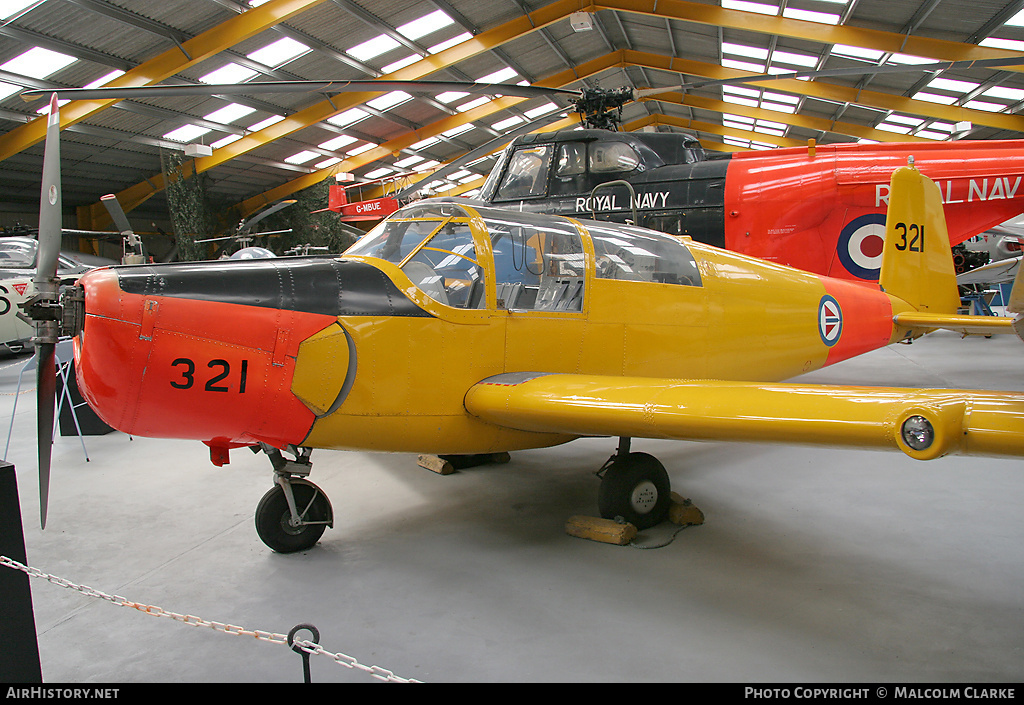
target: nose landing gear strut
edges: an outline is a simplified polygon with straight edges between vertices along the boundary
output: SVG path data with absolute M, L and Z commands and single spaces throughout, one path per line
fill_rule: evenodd
M 333 527 L 333 509 L 328 498 L 318 486 L 306 479 L 311 470 L 311 448 L 288 448 L 296 458 L 291 460 L 285 458 L 279 449 L 261 443 L 260 449 L 267 454 L 271 461 L 275 475 L 275 485 L 261 499 L 256 509 L 255 522 L 258 535 L 265 544 L 277 552 L 288 553 L 309 549 L 316 544 L 328 526 Z

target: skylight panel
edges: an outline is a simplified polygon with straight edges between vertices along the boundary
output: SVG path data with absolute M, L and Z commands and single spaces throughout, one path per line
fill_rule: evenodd
M 728 94 L 723 94 L 723 101 L 728 103 L 746 106 L 749 107 L 759 107 L 757 100 L 745 98 Z
M 77 58 L 54 51 L 40 47 L 35 47 L 0 65 L 0 69 L 23 76 L 39 79 L 45 78 L 76 61 Z
M 266 128 L 283 120 L 285 117 L 278 115 L 274 115 L 248 127 L 247 130 L 253 132 L 257 132 Z
M 103 86 L 118 77 L 124 74 L 124 70 L 116 69 L 82 87 L 87 88 L 95 88 Z M 49 103 L 36 110 L 38 114 L 49 114 Z M 58 101 L 58 107 L 65 105 L 69 100 L 66 99 Z M 0 99 L 5 97 L 0 87 Z
M 951 96 L 921 91 L 913 95 L 913 99 L 920 100 L 927 102 L 945 105 L 952 105 L 957 102 L 958 98 Z
M 884 122 L 877 125 L 876 129 L 888 132 L 903 134 L 909 134 L 912 128 L 905 125 L 898 125 Z
M 760 108 L 790 114 L 794 114 L 796 111 L 796 107 L 792 105 L 771 102 L 762 100 Z
M 379 146 L 373 143 L 366 143 L 356 147 L 346 152 L 349 156 L 355 156 L 361 154 L 374 148 Z
M 814 56 L 789 52 L 777 50 L 772 53 L 772 61 L 787 64 L 805 67 L 813 67 L 817 65 L 818 57 Z
M 721 7 L 728 9 L 732 9 L 768 15 L 778 15 L 778 5 L 768 5 L 760 3 L 749 2 L 745 0 L 722 0 Z
M 722 42 L 721 49 L 723 53 L 739 55 L 764 60 L 768 58 L 768 50 L 762 48 L 726 42 Z
M 483 96 L 481 97 L 456 107 L 457 112 L 465 112 L 489 103 L 492 100 L 487 96 Z
M 472 34 L 468 32 L 465 32 L 457 36 L 428 48 L 428 53 L 435 54 L 462 43 L 472 38 Z
M 758 98 L 760 95 L 760 91 L 755 89 L 737 85 L 723 85 L 722 89 L 724 93 L 730 93 L 750 98 Z
M 452 137 L 470 131 L 476 127 L 471 123 L 465 123 L 467 124 L 460 125 L 445 131 L 442 134 L 447 137 Z
M 837 25 L 840 19 L 839 15 L 835 14 L 819 12 L 786 7 L 783 11 L 783 17 L 831 25 Z
M 769 100 L 777 102 L 786 103 L 795 105 L 801 101 L 799 97 L 765 91 L 762 95 L 765 100 Z
M 979 42 L 980 46 L 1020 51 L 1024 51 L 1024 41 L 997 38 L 993 37 L 988 37 Z
M 973 100 L 964 103 L 963 107 L 990 112 L 997 112 L 1001 111 L 1007 107 L 1006 105 L 993 103 L 985 101 Z
M 528 119 L 533 119 L 552 111 L 559 109 L 557 105 L 550 101 L 542 105 L 525 111 L 523 112 Z
M 885 119 L 890 122 L 908 125 L 915 127 L 921 125 L 925 120 L 893 113 Z
M 418 19 L 400 26 L 396 28 L 398 32 L 409 39 L 414 40 L 426 36 L 455 22 L 445 13 L 441 10 L 437 10 Z
M 724 113 L 722 118 L 737 122 L 746 123 L 752 126 L 755 122 L 753 118 L 728 113 Z
M 881 60 L 885 52 L 855 46 L 839 44 L 834 44 L 830 53 L 834 55 L 839 56 L 876 62 Z
M 419 156 L 414 155 L 405 158 L 401 160 L 395 162 L 395 166 L 404 169 L 424 160 L 424 158 Z
M 247 55 L 251 59 L 267 66 L 277 67 L 312 50 L 308 46 L 288 37 L 284 37 L 272 43 Z
M 393 73 L 393 72 L 419 61 L 421 57 L 416 54 L 412 54 L 382 67 L 382 72 L 386 74 Z
M 228 145 L 242 138 L 242 136 L 240 135 L 231 134 L 210 144 L 214 149 L 218 149 Z
M 513 69 L 508 67 L 484 76 L 477 79 L 477 82 L 482 83 L 500 83 L 509 79 L 517 77 L 518 73 Z
M 188 124 L 164 134 L 163 138 L 179 142 L 188 142 L 197 138 L 211 131 L 209 128 L 202 127 L 196 125 Z
M 212 112 L 204 116 L 204 118 L 213 122 L 228 124 L 255 111 L 255 109 L 250 107 L 234 103 L 228 105 Z
M 914 135 L 928 139 L 935 140 L 943 140 L 947 139 L 950 135 L 928 130 L 920 130 Z
M 723 67 L 731 68 L 760 74 L 765 72 L 765 65 L 741 61 L 725 58 L 723 58 L 721 63 Z
M 424 163 L 417 166 L 417 169 L 422 170 L 432 169 L 440 165 L 440 162 L 435 160 L 430 160 Z
M 283 159 L 285 162 L 296 165 L 300 165 L 310 161 L 319 156 L 320 155 L 316 152 L 308 150 L 304 150 Z
M 339 148 L 357 141 L 357 139 L 348 135 L 339 135 L 319 144 L 318 147 L 328 151 L 335 151 Z
M 382 177 L 393 173 L 393 169 L 386 167 L 380 167 L 382 168 L 375 169 L 364 174 L 364 178 L 372 180 L 377 179 Z
M 517 116 L 513 116 L 506 119 L 492 124 L 491 126 L 493 130 L 501 131 L 523 122 L 524 122 L 523 118 Z
M 200 81 L 210 84 L 233 84 L 243 82 L 257 75 L 257 71 L 242 66 L 234 63 L 229 63 L 223 67 L 200 77 Z
M 935 63 L 935 60 L 930 58 L 898 53 L 893 53 L 886 62 L 888 63 L 906 65 L 914 65 Z
M 366 105 L 380 111 L 384 111 L 413 99 L 411 95 L 402 91 L 393 91 L 373 99 L 366 102 Z
M 437 101 L 447 104 L 464 97 L 468 97 L 469 93 L 453 91 L 443 92 L 434 97 Z
M 0 82 L 0 100 L 1 100 L 19 91 L 23 90 L 23 87 L 2 82 Z
M 984 91 L 982 95 L 996 98 L 1000 98 L 1013 101 L 1017 101 L 1024 100 L 1024 90 L 1010 88 L 999 86 L 995 86 Z
M 326 119 L 328 122 L 338 127 L 342 127 L 353 124 L 369 116 L 369 113 L 359 108 L 353 108 Z
M 967 93 L 979 87 L 978 83 L 959 80 L 955 80 L 943 78 L 935 78 L 926 85 L 929 87 L 952 92 Z
M 780 137 L 785 134 L 785 130 L 776 129 L 772 128 L 764 127 L 758 125 L 754 127 L 754 131 L 760 133 Z
M 1005 22 L 1006 25 L 1013 26 L 1024 27 L 1024 10 L 1021 10 L 1011 18 Z
M 360 60 L 365 61 L 385 53 L 400 46 L 398 41 L 386 35 L 382 34 L 374 38 L 348 49 L 346 53 Z
M 322 169 L 332 166 L 341 162 L 343 160 L 339 157 L 331 157 L 319 162 L 315 163 L 313 168 Z
M 418 150 L 434 144 L 440 141 L 438 137 L 434 136 L 435 137 L 430 137 L 410 145 L 410 149 L 414 150 Z

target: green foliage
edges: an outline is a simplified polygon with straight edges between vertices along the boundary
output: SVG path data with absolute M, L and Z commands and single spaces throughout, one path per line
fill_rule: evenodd
M 195 260 L 206 259 L 209 254 L 209 246 L 194 240 L 212 237 L 217 233 L 217 225 L 207 197 L 207 174 L 196 174 L 193 166 L 190 173 L 183 170 L 182 165 L 187 159 L 182 153 L 168 150 L 161 150 L 161 162 L 165 180 L 168 206 L 176 240 L 178 244 L 178 259 L 183 260 Z

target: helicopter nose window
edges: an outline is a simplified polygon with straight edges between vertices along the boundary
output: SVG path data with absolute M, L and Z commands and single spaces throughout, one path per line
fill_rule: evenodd
M 502 200 L 542 196 L 546 193 L 546 182 L 552 149 L 552 145 L 543 145 L 520 148 L 513 153 L 503 180 L 497 189 L 496 198 Z
M 702 282 L 698 267 L 689 249 L 679 240 L 661 233 L 627 226 L 607 227 L 592 223 L 586 223 L 595 247 L 597 278 L 648 282 L 689 286 L 701 286 Z

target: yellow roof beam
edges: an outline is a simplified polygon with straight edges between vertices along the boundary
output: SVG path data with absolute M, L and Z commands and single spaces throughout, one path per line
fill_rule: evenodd
M 871 127 L 796 114 L 792 114 L 735 104 L 693 95 L 686 95 L 678 93 L 668 93 L 642 100 L 649 101 L 662 101 L 715 112 L 732 114 L 759 120 L 766 120 L 796 127 L 883 142 L 934 142 L 932 140 L 907 134 L 899 134 L 876 129 Z
M 815 81 L 806 81 L 795 79 L 772 80 L 770 89 L 842 103 L 850 103 L 952 122 L 969 121 L 975 124 L 1024 133 L 1024 116 L 989 112 L 954 106 L 940 105 L 892 94 L 858 89 Z M 713 64 L 671 57 L 653 53 L 624 50 L 624 66 L 638 66 L 717 79 L 735 78 L 759 75 Z
M 604 9 L 684 21 L 713 26 L 781 36 L 826 44 L 846 44 L 891 53 L 899 53 L 931 58 L 938 61 L 991 59 L 1024 55 L 1018 52 L 982 47 L 978 45 L 843 25 L 833 25 L 723 8 L 716 4 L 705 4 L 680 0 L 595 0 L 588 9 L 595 10 Z M 1000 67 L 1000 70 L 1024 71 L 1024 66 L 1016 67 Z
M 112 86 L 137 86 L 157 83 L 295 15 L 325 0 L 271 0 L 261 6 L 248 10 L 185 42 L 180 46 L 169 49 L 137 66 L 106 85 Z M 45 139 L 47 117 L 41 116 L 0 136 L 0 160 L 5 159 Z M 105 109 L 121 99 L 73 101 L 60 109 L 61 126 L 66 127 L 81 121 Z
M 390 80 L 416 80 L 559 21 L 578 9 L 580 0 L 558 0 L 553 3 L 480 34 L 456 46 L 423 58 L 415 63 L 387 75 Z M 268 143 L 324 120 L 366 101 L 377 93 L 340 94 L 299 111 L 282 121 L 214 151 L 211 156 L 198 158 L 182 164 L 182 174 L 201 173 Z M 115 195 L 128 212 L 167 186 L 162 172 Z M 79 222 L 89 222 L 95 228 L 110 221 L 101 203 L 97 203 L 79 210 Z M 238 16 L 243 17 L 255 9 Z M 281 4 L 287 0 L 275 0 Z

